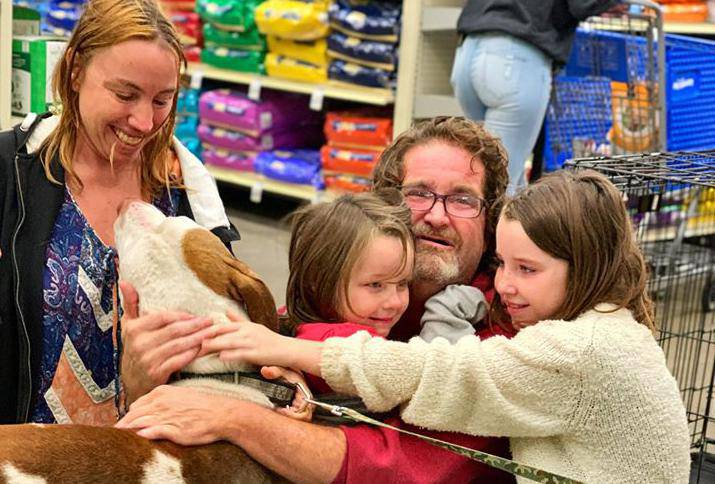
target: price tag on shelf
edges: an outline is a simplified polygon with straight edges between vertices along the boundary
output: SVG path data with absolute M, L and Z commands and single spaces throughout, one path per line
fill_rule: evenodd
M 202 84 L 203 77 L 203 73 L 201 70 L 197 70 L 193 72 L 192 71 L 190 82 L 190 88 L 193 89 L 200 89 Z
M 321 111 L 323 107 L 324 93 L 322 89 L 317 89 L 312 92 L 310 99 L 309 106 L 311 110 Z
M 250 192 L 250 196 L 249 198 L 251 202 L 256 203 L 260 203 L 262 199 L 263 187 L 263 183 L 259 182 L 255 182 L 251 187 Z
M 261 80 L 255 77 L 250 83 L 248 89 L 248 98 L 252 100 L 259 100 L 261 91 Z

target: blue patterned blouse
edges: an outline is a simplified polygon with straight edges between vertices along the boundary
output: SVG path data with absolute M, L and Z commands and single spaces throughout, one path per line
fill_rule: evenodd
M 110 425 L 116 422 L 118 414 L 115 396 L 119 388 L 118 361 L 115 350 L 121 340 L 116 309 L 118 276 L 116 251 L 102 242 L 90 225 L 66 187 L 64 202 L 57 217 L 47 250 L 43 284 L 42 353 L 35 405 L 31 418 L 31 422 L 54 423 L 78 423 L 92 425 Z M 176 215 L 179 197 L 179 190 L 171 190 L 171 196 L 166 192 L 153 202 L 165 215 Z

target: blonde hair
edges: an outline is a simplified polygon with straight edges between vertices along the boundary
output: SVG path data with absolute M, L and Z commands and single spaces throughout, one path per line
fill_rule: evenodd
M 485 251 L 480 261 L 478 272 L 492 268 L 495 243 L 495 227 L 500 212 L 502 199 L 508 184 L 508 156 L 505 149 L 499 139 L 488 132 L 482 124 L 462 117 L 452 117 L 442 116 L 419 122 L 398 136 L 388 148 L 383 151 L 373 173 L 373 185 L 375 189 L 400 186 L 404 179 L 404 156 L 411 149 L 437 140 L 464 150 L 471 156 L 471 164 L 478 160 L 484 165 L 485 171 L 483 191 L 486 202 Z
M 58 183 L 51 170 L 52 161 L 56 156 L 68 175 L 82 185 L 73 168 L 72 160 L 81 123 L 79 108 L 79 96 L 72 86 L 79 65 L 85 66 L 96 50 L 112 46 L 125 41 L 136 39 L 152 41 L 161 39 L 166 42 L 177 57 L 177 70 L 186 63 L 180 41 L 172 25 L 162 13 L 154 0 L 90 0 L 70 37 L 66 52 L 53 72 L 52 85 L 55 96 L 61 104 L 61 112 L 58 125 L 43 143 L 41 147 L 41 157 L 46 175 L 52 182 Z M 172 110 L 161 128 L 142 150 L 141 179 L 142 191 L 147 194 L 157 194 L 161 188 L 176 185 L 170 178 L 173 159 L 171 144 L 174 129 L 179 76 L 177 74 L 177 90 L 172 101 Z
M 561 171 L 548 175 L 521 191 L 513 198 L 505 202 L 501 217 L 519 222 L 528 236 L 540 249 L 554 257 L 569 262 L 565 300 L 552 318 L 571 320 L 600 303 L 610 303 L 630 310 L 637 321 L 655 331 L 651 300 L 646 289 L 648 273 L 643 256 L 636 242 L 634 231 L 621 194 L 606 177 L 594 171 Z M 504 309 L 497 294 L 493 307 L 497 321 L 503 321 Z
M 411 212 L 405 204 L 399 191 L 392 189 L 366 193 L 343 195 L 334 201 L 308 206 L 297 211 L 292 216 L 292 232 L 289 253 L 289 277 L 286 296 L 288 332 L 295 324 L 306 322 L 340 322 L 339 308 L 344 300 L 352 311 L 347 297 L 347 290 L 351 273 L 356 263 L 370 242 L 376 237 L 382 235 L 399 239 L 403 249 L 402 259 L 398 273 L 402 272 L 410 263 L 414 253 L 414 243 L 410 228 Z

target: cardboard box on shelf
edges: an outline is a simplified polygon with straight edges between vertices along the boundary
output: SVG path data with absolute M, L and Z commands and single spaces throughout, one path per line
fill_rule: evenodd
M 12 57 L 12 115 L 23 115 L 29 112 L 43 113 L 53 101 L 51 82 L 52 73 L 56 64 L 63 54 L 66 44 L 65 40 L 52 37 L 28 36 L 18 36 L 13 38 Z

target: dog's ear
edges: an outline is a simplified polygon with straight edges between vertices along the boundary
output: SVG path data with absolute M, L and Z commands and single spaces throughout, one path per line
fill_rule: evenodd
M 234 258 L 219 239 L 209 231 L 202 229 L 196 229 L 185 232 L 182 243 L 183 254 L 187 264 L 202 282 L 218 294 L 231 298 L 244 305 L 251 321 L 264 325 L 278 332 L 278 319 L 274 299 L 264 282 L 244 263 Z
M 234 268 L 229 289 L 230 296 L 238 301 L 242 301 L 245 305 L 248 316 L 251 321 L 262 324 L 277 332 L 279 331 L 277 311 L 274 300 L 269 290 L 263 281 L 244 263 L 232 257 L 226 257 L 225 261 Z

